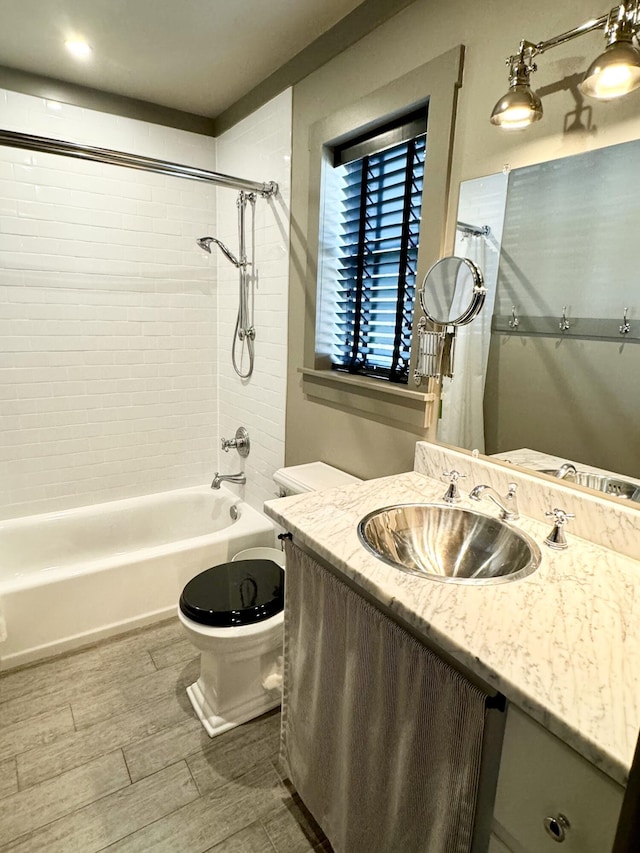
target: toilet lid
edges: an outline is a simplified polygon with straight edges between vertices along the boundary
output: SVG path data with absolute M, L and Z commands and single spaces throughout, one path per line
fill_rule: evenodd
M 282 611 L 284 606 L 284 573 L 281 567 L 269 559 L 253 559 L 225 563 L 206 570 L 196 576 L 184 587 L 179 603 L 182 613 L 191 620 L 204 625 L 224 627 L 233 627 L 252 624 L 268 618 Z

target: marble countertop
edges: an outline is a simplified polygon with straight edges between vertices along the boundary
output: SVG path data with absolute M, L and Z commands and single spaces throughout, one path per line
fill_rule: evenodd
M 635 477 L 622 474 L 578 462 L 527 448 L 523 448 L 515 450 L 493 454 L 493 458 L 499 459 L 538 471 L 545 469 L 557 469 L 562 465 L 568 462 L 574 465 L 579 472 L 591 473 L 616 479 L 624 480 L 640 486 L 640 480 Z M 566 484 L 572 484 L 570 479 Z
M 513 524 L 532 536 L 544 552 L 540 568 L 527 578 L 504 584 L 475 587 L 420 578 L 393 569 L 367 552 L 358 540 L 356 524 L 367 512 L 393 503 L 442 502 L 444 485 L 416 471 L 316 493 L 310 493 L 267 502 L 264 512 L 293 534 L 294 542 L 317 554 L 427 639 L 497 690 L 620 784 L 626 784 L 640 725 L 640 562 L 569 534 L 570 546 L 566 551 L 554 551 L 541 544 L 551 525 L 523 516 Z M 496 515 L 497 508 L 463 498 L 459 506 Z

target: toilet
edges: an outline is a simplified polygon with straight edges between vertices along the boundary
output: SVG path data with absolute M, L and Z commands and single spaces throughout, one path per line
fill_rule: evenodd
M 236 554 L 232 561 L 208 569 L 195 576 L 183 589 L 178 608 L 179 619 L 190 641 L 201 652 L 201 670 L 199 679 L 186 689 L 195 712 L 211 738 L 279 706 L 281 700 L 284 605 L 284 553 L 276 548 L 252 548 Z M 281 469 L 273 474 L 281 496 L 292 495 L 360 482 L 357 478 L 320 461 Z

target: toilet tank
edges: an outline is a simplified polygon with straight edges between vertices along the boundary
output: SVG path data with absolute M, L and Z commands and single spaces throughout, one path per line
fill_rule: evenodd
M 295 466 L 285 467 L 277 470 L 274 474 L 273 478 L 279 489 L 279 496 L 281 497 L 315 491 L 362 482 L 360 479 L 334 467 L 321 462 L 313 462 Z

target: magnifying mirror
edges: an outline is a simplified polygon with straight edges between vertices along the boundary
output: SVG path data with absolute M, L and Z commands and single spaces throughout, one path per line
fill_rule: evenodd
M 481 271 L 474 262 L 466 258 L 451 256 L 437 261 L 426 274 L 419 293 L 420 303 L 425 315 L 431 322 L 443 326 L 460 326 L 468 324 L 477 316 L 484 303 L 486 292 Z

